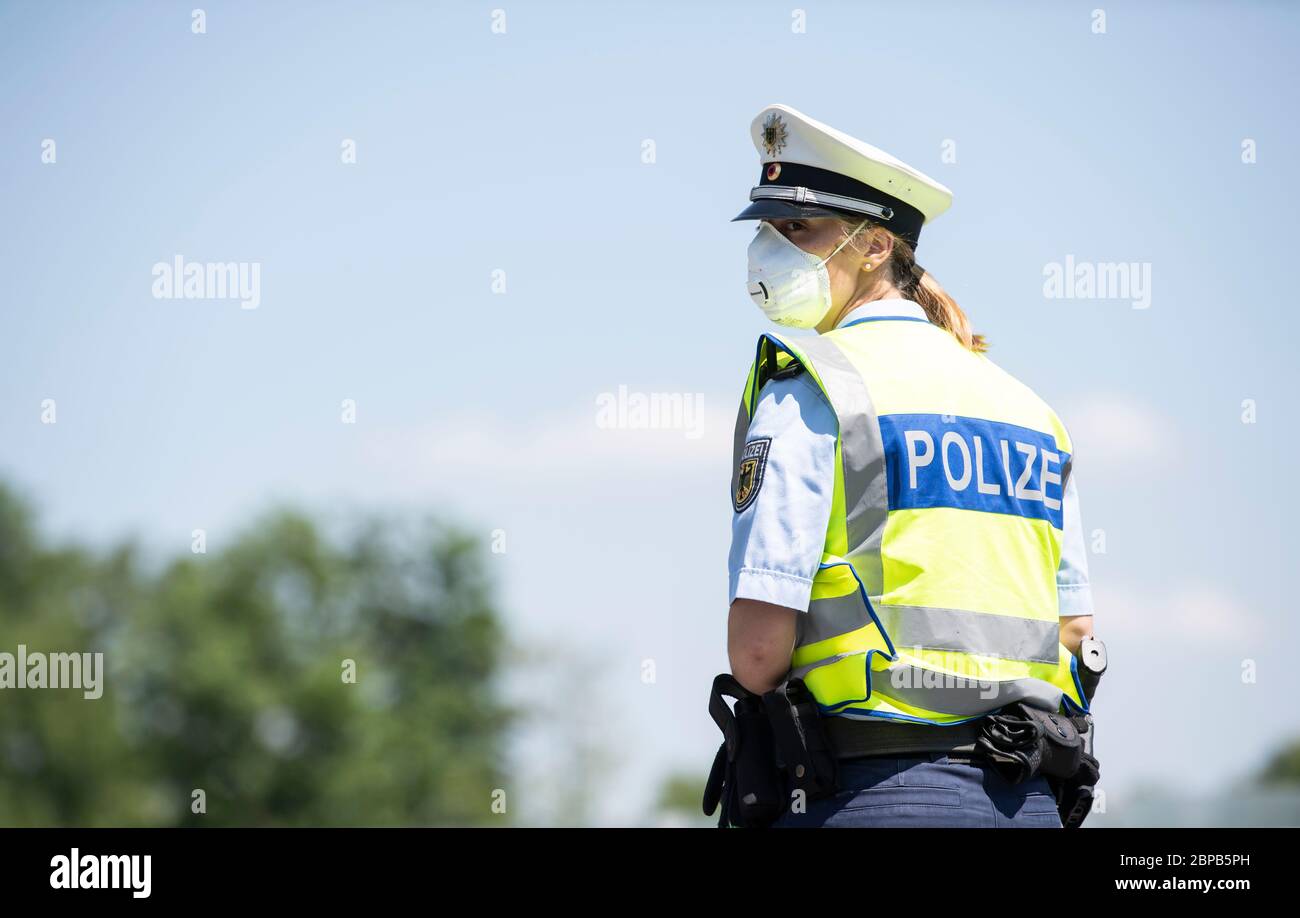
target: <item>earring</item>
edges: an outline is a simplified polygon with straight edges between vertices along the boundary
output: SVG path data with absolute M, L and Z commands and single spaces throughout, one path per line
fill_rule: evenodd
M 870 262 L 865 262 L 862 270 L 869 272 L 874 269 Z

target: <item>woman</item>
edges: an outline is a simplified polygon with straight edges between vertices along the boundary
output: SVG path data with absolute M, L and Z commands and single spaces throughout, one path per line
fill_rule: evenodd
M 770 106 L 757 116 L 751 130 L 763 167 L 749 207 L 736 218 L 760 220 L 750 251 L 749 293 L 770 320 L 787 327 L 816 329 L 818 336 L 762 335 L 742 400 L 735 449 L 728 647 L 733 675 L 749 691 L 761 694 L 796 676 L 811 690 L 840 759 L 840 792 L 824 800 L 795 802 L 776 825 L 1061 826 L 1056 801 L 1044 776 L 1009 784 L 976 746 L 986 717 L 1018 705 L 1071 716 L 1088 710 L 1073 656 L 1091 631 L 1091 604 L 1068 432 L 1048 405 L 985 356 L 986 345 L 956 303 L 914 260 L 921 228 L 950 205 L 949 190 L 885 153 L 784 106 Z

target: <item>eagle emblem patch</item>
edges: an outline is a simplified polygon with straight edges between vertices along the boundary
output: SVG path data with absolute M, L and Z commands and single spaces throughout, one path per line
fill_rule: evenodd
M 770 438 L 759 438 L 748 442 L 744 445 L 740 460 L 733 503 L 736 513 L 742 512 L 753 503 L 760 489 L 771 442 Z
M 787 137 L 787 130 L 783 120 L 777 112 L 771 112 L 765 120 L 762 129 L 762 140 L 765 151 L 770 156 L 777 156 L 786 145 Z

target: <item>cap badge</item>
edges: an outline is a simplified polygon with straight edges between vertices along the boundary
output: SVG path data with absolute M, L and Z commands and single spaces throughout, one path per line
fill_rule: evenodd
M 765 150 L 769 156 L 774 156 L 779 154 L 786 144 L 787 136 L 786 126 L 778 113 L 772 111 L 763 124 L 762 139 Z
M 770 182 L 774 181 L 779 177 L 781 170 L 781 164 L 774 162 L 767 166 L 766 173 L 766 179 Z

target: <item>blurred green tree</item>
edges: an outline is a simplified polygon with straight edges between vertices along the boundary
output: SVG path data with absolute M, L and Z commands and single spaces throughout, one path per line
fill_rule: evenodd
M 1276 785 L 1281 784 L 1300 785 L 1300 738 L 1293 738 L 1274 752 L 1258 775 L 1258 783 L 1266 785 Z
M 463 534 L 439 524 L 370 520 L 330 539 L 308 518 L 290 511 L 271 513 L 215 554 L 186 554 L 149 573 L 129 546 L 98 553 L 43 545 L 28 509 L 0 485 L 0 652 L 17 653 L 17 645 L 44 652 L 104 652 L 104 696 L 88 701 L 79 690 L 0 689 L 0 825 L 495 825 L 508 817 L 493 813 L 493 791 L 502 786 L 507 737 L 518 712 L 502 701 L 498 677 L 506 641 L 480 560 L 482 547 Z M 206 813 L 195 813 L 196 792 L 201 790 Z
M 703 815 L 702 799 L 708 773 L 679 771 L 666 775 L 661 781 L 657 800 L 655 804 L 655 815 L 650 819 L 653 824 L 669 827 L 716 827 L 718 815 L 716 811 L 712 816 Z

